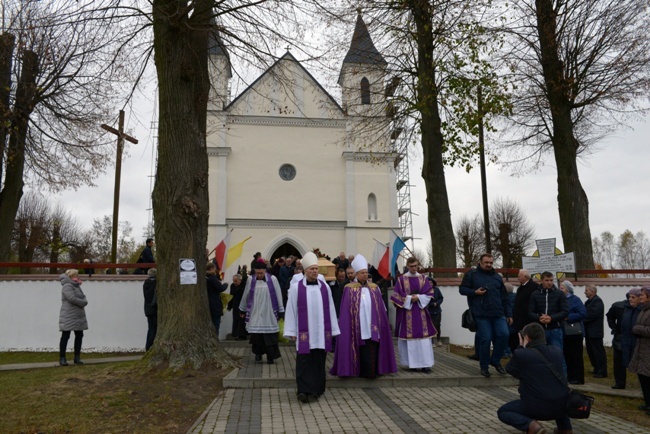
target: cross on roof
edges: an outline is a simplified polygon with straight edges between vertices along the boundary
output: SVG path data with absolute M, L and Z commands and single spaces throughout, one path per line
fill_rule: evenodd
M 547 270 L 553 274 L 571 272 L 575 274 L 576 270 L 574 253 L 555 254 L 559 251 L 556 247 L 556 238 L 550 238 L 548 239 L 536 240 L 538 256 L 526 256 L 522 257 L 522 262 L 523 268 L 527 269 L 531 275 L 539 274 Z

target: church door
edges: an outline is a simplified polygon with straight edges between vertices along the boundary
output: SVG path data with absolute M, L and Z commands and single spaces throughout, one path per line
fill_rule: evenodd
M 302 255 L 292 244 L 288 243 L 284 243 L 275 250 L 272 255 L 270 259 L 271 264 L 275 263 L 276 259 L 283 256 L 286 257 L 293 255 L 298 258 L 302 258 Z

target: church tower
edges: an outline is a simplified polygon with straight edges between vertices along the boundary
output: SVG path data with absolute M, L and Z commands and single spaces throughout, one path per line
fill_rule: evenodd
M 208 110 L 222 111 L 230 103 L 230 93 L 229 82 L 232 76 L 231 66 L 228 52 L 219 34 L 218 30 L 215 29 L 210 35 L 209 46 L 209 74 L 211 83 L 211 87 L 209 97 Z
M 349 50 L 344 58 L 339 77 L 338 82 L 342 89 L 342 105 L 348 116 L 369 116 L 380 115 L 379 109 L 383 109 L 385 101 L 384 90 L 384 85 L 386 74 L 387 62 L 375 47 L 359 9 L 356 23 Z

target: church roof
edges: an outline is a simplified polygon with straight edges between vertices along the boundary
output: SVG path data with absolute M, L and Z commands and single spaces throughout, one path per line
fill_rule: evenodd
M 275 67 L 283 60 L 287 60 L 295 62 L 300 68 L 318 87 L 339 111 L 344 112 L 338 103 L 329 93 L 297 59 L 288 51 L 284 55 L 277 60 L 242 92 L 234 99 L 228 105 L 224 110 L 228 110 L 259 82 Z
M 343 61 L 343 65 L 349 63 L 379 65 L 383 66 L 388 65 L 386 61 L 376 48 L 370 36 L 368 29 L 359 12 L 351 42 L 350 47 Z

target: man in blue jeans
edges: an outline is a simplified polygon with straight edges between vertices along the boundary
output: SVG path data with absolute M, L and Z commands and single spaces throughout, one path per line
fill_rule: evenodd
M 571 422 L 566 411 L 569 390 L 566 384 L 566 377 L 563 382 L 556 375 L 560 375 L 564 359 L 562 350 L 555 346 L 546 344 L 545 332 L 541 325 L 536 323 L 532 323 L 524 327 L 519 336 L 520 346 L 515 350 L 512 358 L 506 366 L 507 372 L 520 380 L 519 389 L 520 399 L 506 403 L 497 412 L 499 420 L 529 434 L 551 433 L 537 420 L 555 420 L 558 434 L 572 434 Z
M 541 274 L 542 280 L 539 290 L 532 293 L 529 302 L 528 316 L 530 320 L 539 323 L 545 331 L 546 342 L 550 345 L 554 345 L 563 350 L 563 336 L 562 323 L 568 317 L 569 309 L 566 297 L 554 284 L 554 277 L 551 272 L 546 271 Z
M 459 289 L 460 294 L 468 297 L 468 304 L 477 325 L 476 339 L 478 343 L 477 352 L 479 356 L 480 372 L 485 377 L 490 377 L 489 365 L 493 366 L 499 374 L 507 374 L 501 364 L 501 358 L 508 343 L 509 332 L 508 325 L 512 323 L 512 314 L 507 292 L 501 277 L 493 268 L 494 259 L 491 254 L 483 253 L 480 258 L 477 268 L 471 270 L 464 276 Z M 490 356 L 490 345 L 494 342 L 492 354 Z

